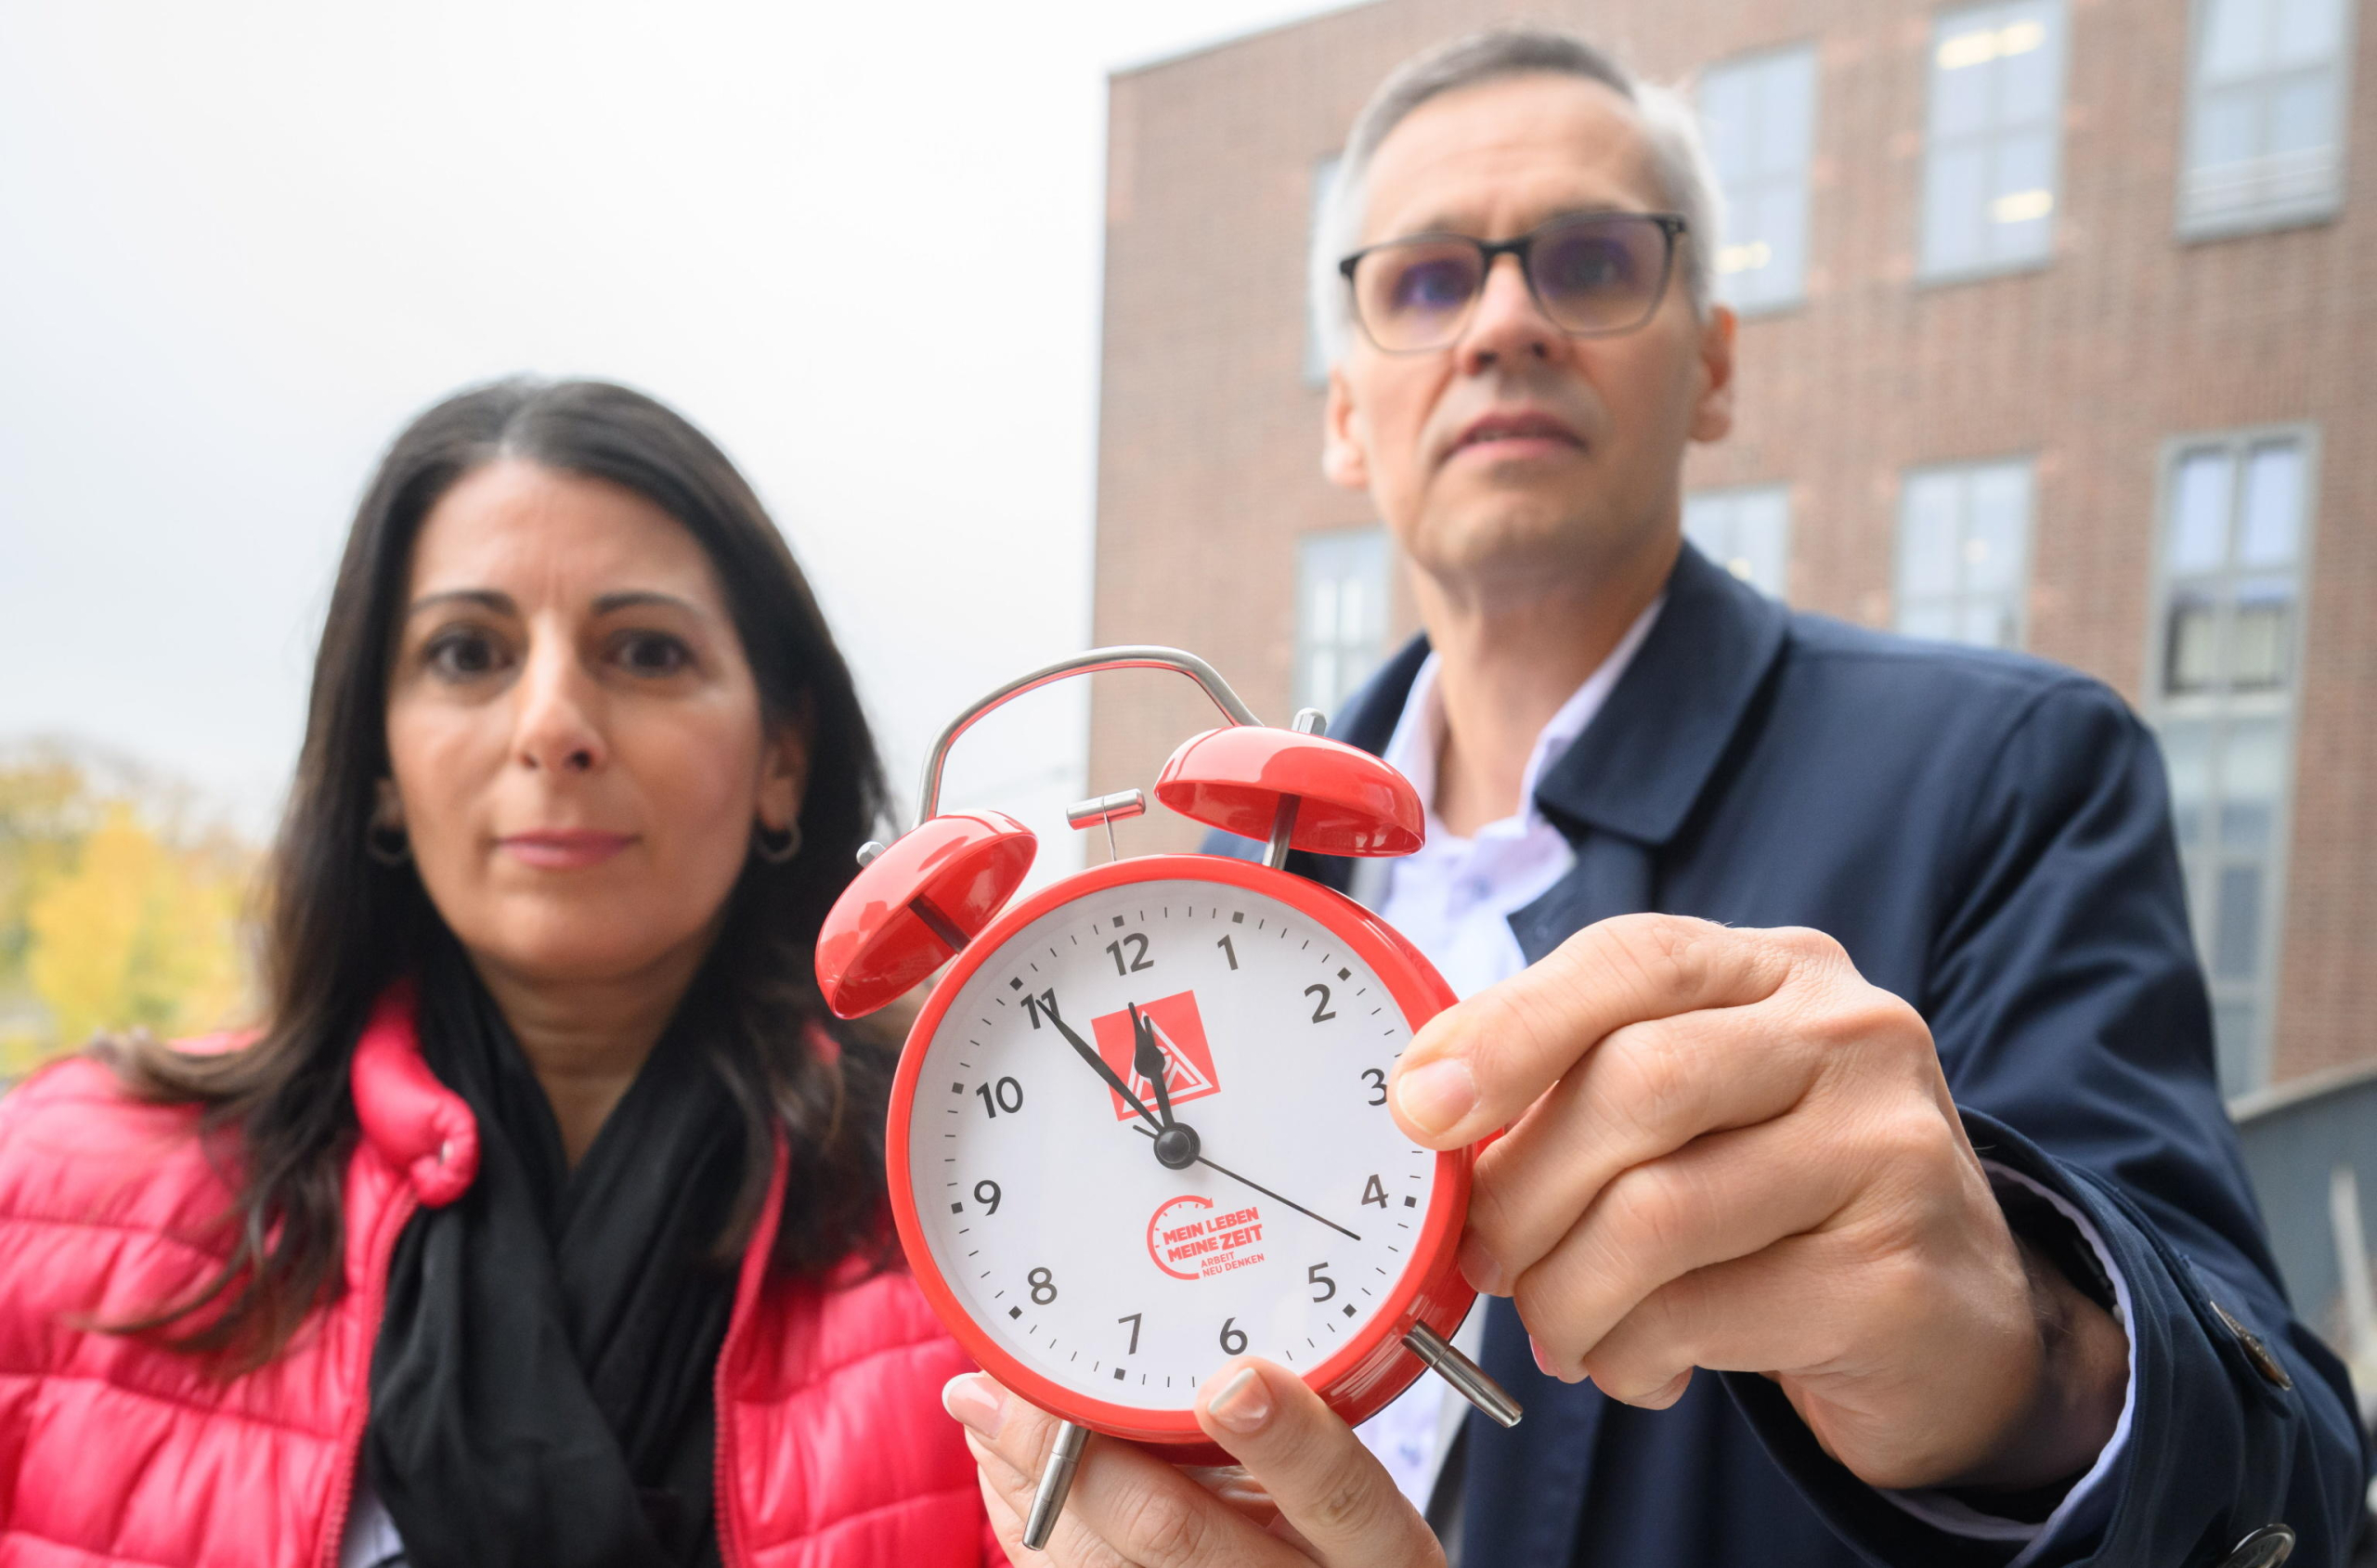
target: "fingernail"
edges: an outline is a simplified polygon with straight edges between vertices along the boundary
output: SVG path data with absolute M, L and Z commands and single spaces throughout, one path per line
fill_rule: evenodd
M 1400 1076 L 1396 1086 L 1396 1102 L 1407 1120 L 1430 1134 L 1439 1134 L 1452 1127 L 1474 1107 L 1477 1097 L 1475 1083 L 1467 1061 L 1455 1056 L 1429 1063 Z
M 1528 1341 L 1535 1362 L 1540 1372 L 1547 1376 L 1554 1377 L 1558 1375 L 1549 1360 L 1541 1346 L 1530 1334 Z
M 1502 1293 L 1503 1279 L 1498 1264 L 1481 1242 L 1474 1236 L 1464 1236 L 1458 1251 L 1457 1263 L 1463 1276 L 1474 1289 L 1482 1294 L 1498 1295 Z
M 954 1377 L 942 1389 L 942 1402 L 948 1414 L 966 1427 L 987 1438 L 994 1434 L 1001 1414 L 1001 1403 L 981 1373 Z
M 1217 1423 L 1236 1432 L 1252 1433 L 1261 1429 L 1272 1413 L 1272 1400 L 1257 1370 L 1245 1367 L 1207 1401 L 1206 1409 Z

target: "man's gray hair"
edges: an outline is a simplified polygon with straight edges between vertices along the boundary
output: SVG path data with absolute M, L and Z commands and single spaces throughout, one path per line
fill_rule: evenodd
M 1331 363 L 1343 356 L 1351 329 L 1350 298 L 1338 264 L 1360 244 L 1370 162 L 1389 133 L 1422 104 L 1445 93 L 1501 77 L 1537 73 L 1566 74 L 1599 83 L 1632 104 L 1642 122 L 1651 170 L 1669 206 L 1687 221 L 1688 234 L 1678 253 L 1682 280 L 1695 316 L 1705 319 L 1713 299 L 1713 262 L 1720 241 L 1722 201 L 1692 108 L 1680 92 L 1641 80 L 1608 54 L 1571 33 L 1540 28 L 1500 28 L 1443 44 L 1403 64 L 1380 85 L 1356 120 L 1320 204 L 1309 261 L 1313 317 Z

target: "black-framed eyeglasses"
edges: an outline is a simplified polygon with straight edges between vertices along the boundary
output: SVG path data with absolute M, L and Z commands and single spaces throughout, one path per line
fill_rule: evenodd
M 1531 294 L 1547 319 L 1570 337 L 1615 335 L 1641 328 L 1656 314 L 1674 266 L 1677 243 L 1689 226 L 1676 214 L 1611 212 L 1560 216 L 1512 240 L 1491 242 L 1456 234 L 1422 234 L 1367 247 L 1341 260 L 1339 269 L 1350 286 L 1355 317 L 1370 342 L 1384 353 L 1410 354 L 1440 349 L 1455 342 L 1465 328 L 1498 257 L 1514 255 Z

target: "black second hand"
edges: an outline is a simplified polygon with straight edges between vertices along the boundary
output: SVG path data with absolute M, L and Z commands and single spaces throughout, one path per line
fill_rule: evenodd
M 1201 1155 L 1196 1158 L 1196 1163 L 1202 1164 L 1255 1190 L 1358 1242 L 1362 1239 L 1358 1235 L 1270 1189 Z M 1152 1138 L 1156 1134 L 1144 1127 L 1134 1124 L 1134 1130 Z

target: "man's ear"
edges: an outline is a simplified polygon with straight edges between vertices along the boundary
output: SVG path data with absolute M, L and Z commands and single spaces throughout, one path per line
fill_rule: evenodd
M 1708 444 L 1721 440 L 1730 433 L 1734 409 L 1734 347 L 1737 318 L 1731 306 L 1713 305 L 1709 318 L 1701 328 L 1698 353 L 1701 383 L 1692 413 L 1688 434 L 1694 440 Z
M 805 797 L 812 745 L 812 725 L 805 714 L 797 719 L 769 724 L 760 761 L 760 771 L 755 813 L 760 824 L 776 833 L 796 825 Z
M 1366 493 L 1370 486 L 1367 462 L 1368 421 L 1357 408 L 1341 366 L 1333 365 L 1330 368 L 1324 418 L 1324 436 L 1321 470 L 1327 480 L 1342 487 Z

